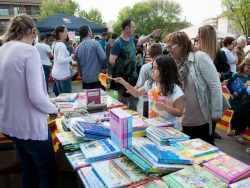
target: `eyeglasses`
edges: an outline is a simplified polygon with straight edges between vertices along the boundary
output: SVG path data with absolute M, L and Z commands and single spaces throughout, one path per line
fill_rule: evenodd
M 177 45 L 169 46 L 165 47 L 169 50 L 172 50 L 180 44 L 175 44 Z

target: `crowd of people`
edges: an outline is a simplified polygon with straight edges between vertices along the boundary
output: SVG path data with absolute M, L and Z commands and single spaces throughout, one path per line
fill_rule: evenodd
M 129 19 L 124 19 L 121 26 L 122 30 L 120 37 L 115 33 L 111 34 L 111 39 L 107 42 L 108 33 L 102 33 L 101 38 L 92 40 L 93 35 L 91 28 L 85 25 L 79 27 L 79 34 L 82 41 L 78 44 L 69 42 L 67 27 L 61 25 L 56 27 L 53 33 L 54 42 L 51 49 L 46 43 L 46 34 L 39 34 L 39 43 L 34 46 L 30 45 L 34 42 L 37 35 L 35 24 L 31 17 L 25 14 L 20 14 L 11 19 L 4 35 L 3 44 L 0 49 L 1 62 L 0 67 L 0 131 L 8 138 L 13 141 L 19 154 L 24 187 L 36 187 L 37 183 L 35 171 L 38 171 L 40 178 L 40 187 L 55 187 L 56 165 L 51 134 L 47 125 L 47 113 L 51 119 L 57 118 L 58 110 L 49 100 L 48 93 L 49 76 L 51 73 L 58 93 L 71 93 L 71 62 L 76 61 L 79 73 L 82 78 L 82 89 L 103 88 L 99 80 L 99 73 L 106 73 L 112 78 L 111 87 L 118 90 L 118 100 L 133 110 L 137 110 L 139 96 L 143 96 L 143 115 L 148 118 L 161 117 L 173 123 L 176 130 L 181 124 L 183 132 L 192 138 L 200 138 L 213 145 L 215 138 L 221 138 L 215 131 L 216 123 L 221 120 L 223 112 L 231 108 L 234 112 L 226 135 L 233 136 L 239 143 L 244 143 L 242 135 L 246 128 L 250 127 L 249 110 L 250 104 L 249 100 L 250 94 L 245 89 L 242 93 L 238 93 L 231 86 L 238 77 L 245 88 L 250 87 L 250 48 L 246 44 L 246 38 L 242 36 L 237 39 L 226 37 L 223 42 L 224 47 L 220 47 L 215 30 L 212 26 L 206 25 L 199 28 L 196 44 L 193 44 L 185 32 L 173 32 L 168 35 L 164 44 L 159 41 L 152 42 L 151 38 L 156 37 L 162 34 L 162 29 L 157 29 L 143 38 L 135 34 L 135 23 Z M 228 86 L 229 90 L 232 95 L 229 103 L 222 94 L 221 86 Z M 145 63 L 146 54 L 152 58 L 151 62 Z M 52 72 L 50 72 L 50 63 L 53 59 L 53 65 Z M 250 149 L 246 150 L 250 155 Z

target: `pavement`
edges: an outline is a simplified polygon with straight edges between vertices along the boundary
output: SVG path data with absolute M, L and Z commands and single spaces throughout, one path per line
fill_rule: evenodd
M 226 132 L 222 130 L 216 128 L 216 132 L 223 138 L 221 139 L 215 139 L 215 143 L 218 148 L 223 152 L 245 163 L 250 165 L 250 155 L 246 153 L 246 149 L 250 147 L 250 141 L 246 140 L 245 139 L 245 144 L 241 144 L 237 142 L 235 138 L 226 135 Z M 58 182 L 57 188 L 77 188 L 77 178 L 76 173 L 72 172 L 61 172 L 60 176 L 59 174 L 60 179 Z M 82 92 L 83 91 L 81 82 L 73 82 L 72 85 L 72 93 Z M 137 108 L 139 113 L 142 114 L 142 109 L 143 111 L 142 104 L 142 99 L 141 97 Z M 50 93 L 52 91 L 52 87 L 50 84 L 49 89 Z M 49 96 L 51 97 L 55 97 L 55 96 L 52 92 Z M 113 92 L 109 91 L 107 92 L 110 94 Z M 180 125 L 179 128 L 181 129 Z

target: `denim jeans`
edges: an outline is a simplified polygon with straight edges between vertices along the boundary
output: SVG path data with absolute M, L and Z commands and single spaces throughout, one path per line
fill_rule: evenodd
M 71 77 L 65 80 L 59 80 L 55 79 L 56 84 L 57 86 L 58 92 L 59 94 L 64 93 L 71 93 L 72 89 L 71 84 Z
M 37 175 L 37 171 L 40 178 L 39 184 L 39 188 L 55 188 L 56 182 L 56 175 L 57 169 L 54 150 L 51 133 L 48 129 L 48 140 L 42 141 L 30 140 L 26 140 L 20 139 L 6 135 L 5 136 L 14 142 L 15 147 L 18 152 L 22 175 L 22 180 L 23 188 L 36 188 L 38 184 Z
M 43 65 L 43 66 L 45 77 L 45 78 L 47 89 L 48 92 L 49 77 L 51 72 L 50 67 L 51 66 Z

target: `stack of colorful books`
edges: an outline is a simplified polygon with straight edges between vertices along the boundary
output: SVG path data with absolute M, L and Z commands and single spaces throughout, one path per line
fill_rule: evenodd
M 111 140 L 114 142 L 117 147 L 122 148 L 131 148 L 132 146 L 132 116 L 128 113 L 120 108 L 113 108 L 115 109 L 110 109 L 110 122 Z
M 95 122 L 91 116 L 87 115 L 84 116 L 71 118 L 68 118 L 62 119 L 61 124 L 62 122 L 62 127 L 66 132 L 71 130 L 70 128 L 74 125 L 76 125 L 76 121 L 83 121 L 92 123 L 96 123 Z
M 172 127 L 175 125 L 165 119 L 159 117 L 155 117 L 153 118 L 152 118 L 144 120 L 148 127 L 153 126 L 159 126 Z
M 62 111 L 63 113 L 65 112 L 78 111 L 83 111 L 81 110 L 86 109 L 86 105 L 81 101 L 79 99 L 75 99 L 75 101 L 69 102 L 70 101 L 64 102 L 55 102 L 55 103 L 58 109 L 59 107 L 61 113 Z
M 146 129 L 147 134 L 146 132 L 147 137 L 157 144 L 160 145 L 169 145 L 173 143 L 178 142 L 185 141 L 190 139 L 190 137 L 183 133 L 177 130 L 172 127 L 168 127 L 162 126 L 158 127 L 154 126 L 151 126 Z
M 55 102 L 74 102 L 77 97 L 78 97 L 78 93 L 62 93 L 60 94 L 55 98 L 54 99 Z

